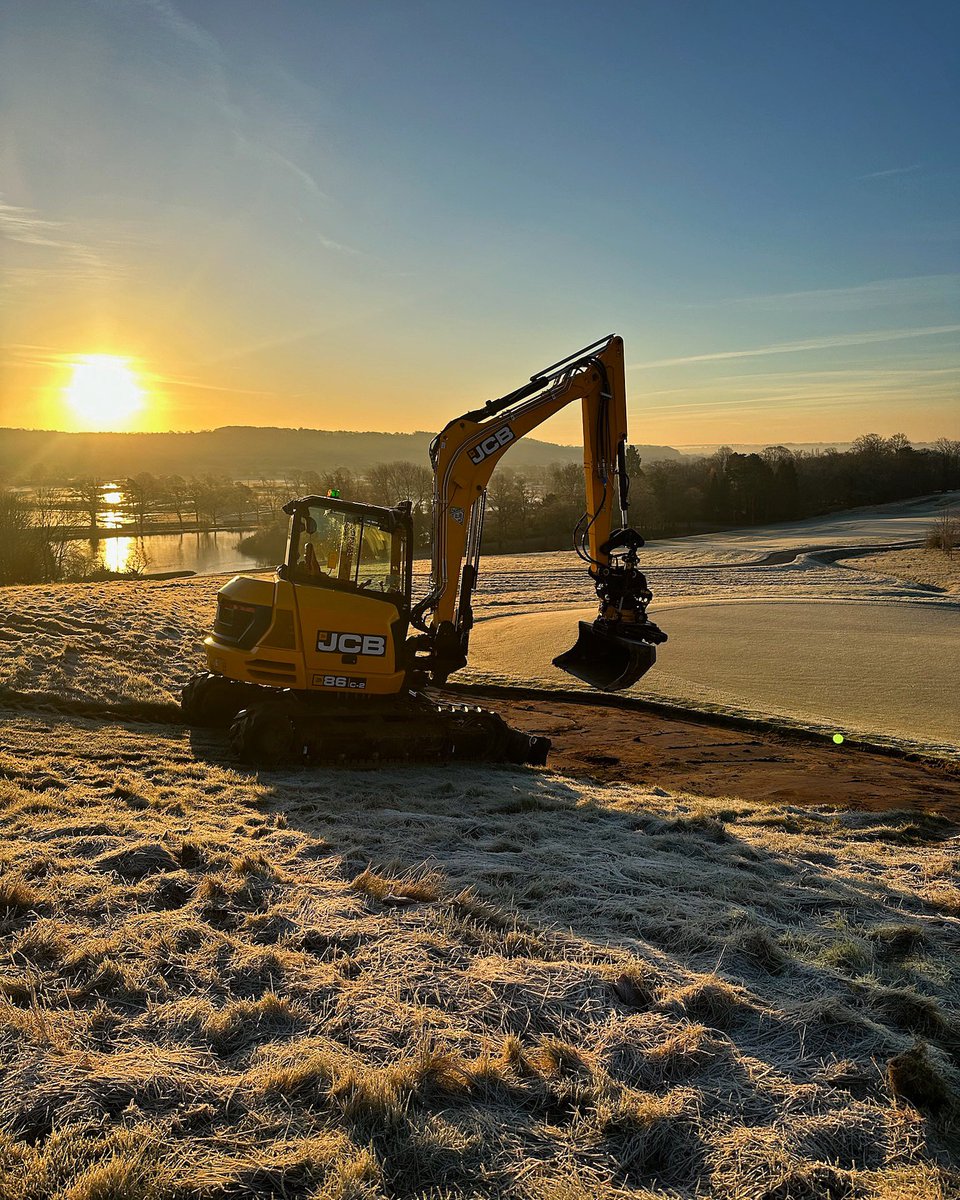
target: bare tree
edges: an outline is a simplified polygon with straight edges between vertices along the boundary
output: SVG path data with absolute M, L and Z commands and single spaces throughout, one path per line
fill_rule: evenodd
M 960 542 L 960 518 L 946 509 L 939 513 L 926 537 L 925 544 L 928 549 L 939 549 L 951 555 L 953 550 Z
M 163 476 L 160 482 L 160 489 L 163 500 L 168 503 L 177 517 L 179 526 L 182 531 L 184 522 L 183 517 L 189 501 L 189 488 L 185 480 L 179 475 Z
M 68 556 L 69 540 L 63 537 L 61 532 L 66 516 L 63 510 L 63 494 L 59 489 L 44 485 L 38 485 L 33 491 L 33 524 L 44 548 L 47 561 L 46 577 L 55 580 L 62 578 Z
M 127 478 L 123 484 L 128 509 L 135 518 L 139 532 L 142 534 L 147 517 L 153 512 L 160 495 L 160 489 L 158 482 L 152 474 L 146 473 L 141 473 L 134 477 Z
M 102 482 L 89 476 L 73 480 L 68 489 L 72 498 L 76 501 L 77 505 L 89 518 L 89 525 L 90 529 L 96 529 L 98 515 L 101 509 L 103 488 Z

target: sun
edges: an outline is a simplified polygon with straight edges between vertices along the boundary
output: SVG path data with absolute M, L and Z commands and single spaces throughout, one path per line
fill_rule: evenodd
M 94 354 L 77 357 L 73 362 L 71 379 L 65 390 L 65 399 L 76 416 L 88 429 L 101 431 L 121 429 L 142 409 L 144 401 L 142 389 L 129 359 L 112 355 Z

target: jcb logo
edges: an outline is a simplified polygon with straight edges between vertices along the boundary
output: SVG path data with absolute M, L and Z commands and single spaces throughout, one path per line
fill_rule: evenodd
M 319 631 L 317 637 L 316 649 L 320 652 L 370 656 L 384 656 L 386 651 L 386 638 L 381 636 Z
M 479 464 L 487 457 L 494 453 L 514 439 L 514 434 L 509 425 L 505 425 L 476 446 L 470 449 L 468 453 L 471 460 L 474 464 Z

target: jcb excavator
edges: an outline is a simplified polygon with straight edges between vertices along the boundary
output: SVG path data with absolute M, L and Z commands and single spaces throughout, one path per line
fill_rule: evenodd
M 664 634 L 645 614 L 652 595 L 637 560 L 644 539 L 627 523 L 626 402 L 622 339 L 612 335 L 544 369 L 518 389 L 450 421 L 429 446 L 434 482 L 432 517 L 432 571 L 428 594 L 413 600 L 411 503 L 385 507 L 356 503 L 335 495 L 301 497 L 283 506 L 290 519 L 286 558 L 272 579 L 236 576 L 219 591 L 216 620 L 205 644 L 208 668 L 185 686 L 182 703 L 187 720 L 195 724 L 230 724 L 230 741 L 241 760 L 263 763 L 303 760 L 360 765 L 386 760 L 442 761 L 459 758 L 544 763 L 550 742 L 510 729 L 497 714 L 474 707 L 439 702 L 426 692 L 466 665 L 473 614 L 471 600 L 478 577 L 486 488 L 495 466 L 517 441 L 572 401 L 582 401 L 586 508 L 574 532 L 574 548 L 587 566 L 600 603 L 596 621 L 579 623 L 579 640 L 553 663 L 599 689 L 628 688 L 653 666 Z

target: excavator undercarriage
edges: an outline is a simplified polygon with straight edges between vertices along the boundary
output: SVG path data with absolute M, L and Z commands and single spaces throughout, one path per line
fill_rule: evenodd
M 301 693 L 236 682 L 207 672 L 194 676 L 184 689 L 182 706 L 190 724 L 229 728 L 229 743 L 239 760 L 255 765 L 276 766 L 300 763 L 362 769 L 393 763 L 476 761 L 544 765 L 550 746 L 549 738 L 528 735 L 509 727 L 497 713 L 474 706 L 438 702 L 421 693 L 408 693 L 400 697 L 365 698 Z

